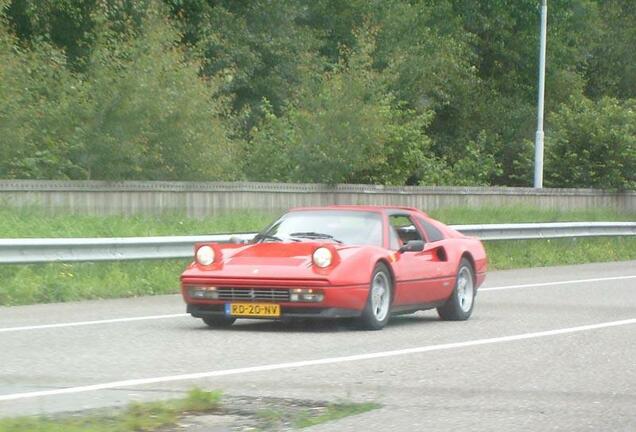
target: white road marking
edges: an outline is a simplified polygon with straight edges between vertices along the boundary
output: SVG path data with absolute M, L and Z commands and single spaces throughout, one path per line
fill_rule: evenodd
M 516 341 L 574 333 L 612 327 L 631 325 L 636 324 L 636 318 L 544 331 L 452 343 L 433 345 L 381 352 L 283 363 L 212 371 L 168 376 L 117 381 L 90 385 L 50 390 L 0 395 L 0 401 L 8 401 L 41 397 L 80 393 L 102 390 L 178 381 L 187 381 L 215 377 L 297 368 L 320 365 L 326 365 L 351 362 L 429 352 Z
M 572 284 L 581 283 L 593 282 L 606 281 L 618 280 L 635 279 L 636 275 L 630 275 L 626 276 L 622 276 L 610 277 L 599 278 L 583 279 L 560 281 L 555 282 L 535 283 L 516 285 L 503 286 L 493 287 L 479 288 L 478 291 L 480 292 L 487 291 L 491 291 L 513 289 L 519 289 L 523 288 L 536 287 L 551 286 Z
M 190 316 L 188 315 L 190 314 L 181 313 L 177 314 L 171 314 L 147 316 L 133 317 L 98 320 L 50 324 L 26 326 L 2 328 L 0 328 L 0 333 L 6 332 L 10 332 L 43 329 L 58 328 L 80 326 L 84 326 L 102 324 L 150 320 L 174 318 Z
M 43 329 L 105 324 L 125 322 L 129 322 L 158 319 L 180 318 L 189 316 L 189 314 L 180 313 L 182 314 L 171 314 L 148 316 L 122 318 L 86 321 L 62 323 L 0 328 L 0 333 Z M 635 279 L 636 275 L 623 276 L 599 278 L 570 280 L 564 281 L 539 283 L 479 288 L 479 292 L 526 288 L 573 284 L 580 283 L 605 281 L 618 280 Z

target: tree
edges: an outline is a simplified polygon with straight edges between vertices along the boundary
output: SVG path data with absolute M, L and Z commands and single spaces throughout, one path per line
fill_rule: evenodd
M 304 182 L 403 184 L 419 169 L 427 165 L 434 166 L 429 155 L 430 141 L 423 131 L 432 113 L 419 114 L 400 106 L 388 90 L 385 77 L 372 68 L 373 33 L 363 30 L 359 33 L 357 49 L 344 51 L 335 70 L 317 75 L 309 74 L 289 109 L 281 117 L 269 112 L 265 120 L 253 134 L 246 171 L 249 179 Z M 439 167 L 435 167 L 432 177 L 438 173 Z
M 202 74 L 206 76 L 222 75 L 225 79 L 220 90 L 231 99 L 234 114 L 240 115 L 244 125 L 241 131 L 244 136 L 263 114 L 262 100 L 267 99 L 275 114 L 280 114 L 299 83 L 300 69 L 307 54 L 317 49 L 317 40 L 313 31 L 302 24 L 306 6 L 296 0 L 281 0 L 277 1 L 257 0 L 247 2 L 198 0 L 187 2 L 176 0 L 167 0 L 184 30 L 184 43 L 193 48 L 193 54 L 199 58 L 202 64 Z
M 184 52 L 178 45 L 180 36 L 165 19 L 160 7 L 149 9 L 141 24 L 127 32 L 113 28 L 108 9 L 97 11 L 94 17 L 96 25 L 94 46 L 82 72 L 72 74 L 65 66 L 63 55 L 45 43 L 32 44 L 32 49 L 23 51 L 17 48 L 16 41 L 4 32 L 2 55 L 7 57 L 7 65 L 1 69 L 4 79 L 0 87 L 6 96 L 0 104 L 8 132 L 2 135 L 3 177 L 31 178 L 194 180 L 225 180 L 234 178 L 238 174 L 235 168 L 239 147 L 237 143 L 229 138 L 228 128 L 221 118 L 226 103 L 218 97 L 218 81 L 214 78 L 204 80 L 199 77 L 200 64 L 186 60 Z
M 596 35 L 590 46 L 588 59 L 585 64 L 586 86 L 586 94 L 591 98 L 596 99 L 608 96 L 620 99 L 636 98 L 636 51 L 633 47 L 636 43 L 636 3 L 630 0 L 607 0 L 598 2 L 599 12 L 599 18 L 595 26 L 588 29 Z
M 531 185 L 535 126 L 539 12 L 539 0 L 367 0 L 293 0 L 240 2 L 233 0 L 0 0 L 0 98 L 0 176 L 38 178 L 230 179 L 247 177 L 260 180 L 303 181 L 314 180 L 424 184 L 484 184 L 524 186 Z M 596 111 L 602 118 L 583 128 L 592 136 L 607 136 L 605 128 L 629 118 L 630 100 L 636 98 L 636 4 L 629 0 L 566 0 L 550 3 L 545 115 L 548 141 L 555 130 L 554 149 L 581 147 L 591 139 L 577 133 L 571 120 Z M 555 159 L 552 184 L 569 184 L 567 168 Z M 613 177 L 611 185 L 631 185 L 628 171 L 619 170 L 622 180 Z M 603 184 L 598 174 L 577 177 L 584 184 Z M 609 96 L 617 105 L 602 101 Z
M 613 189 L 636 189 L 636 99 L 631 99 L 621 102 L 615 99 L 607 97 L 595 102 L 582 96 L 560 107 L 559 111 L 553 114 L 546 147 L 546 184 L 552 187 L 591 187 Z
M 69 140 L 73 132 L 73 127 L 69 119 L 69 108 L 77 94 L 77 81 L 66 67 L 66 59 L 63 53 L 46 43 L 42 42 L 27 49 L 20 46 L 16 38 L 11 35 L 4 17 L 0 16 L 0 178 L 65 178 L 67 172 L 72 171 L 76 168 L 68 158 Z
M 177 45 L 180 35 L 167 23 L 159 10 L 149 9 L 139 32 L 127 35 L 111 31 L 106 20 L 86 68 L 83 96 L 76 117 L 82 120 L 76 138 L 79 143 L 71 157 L 86 169 L 86 176 L 90 178 L 133 179 L 195 180 L 230 179 L 234 174 L 232 169 L 237 149 L 220 117 L 221 112 L 224 108 L 223 101 L 217 97 L 218 81 L 214 79 L 203 80 L 198 77 L 199 65 L 195 62 L 186 61 L 183 50 Z

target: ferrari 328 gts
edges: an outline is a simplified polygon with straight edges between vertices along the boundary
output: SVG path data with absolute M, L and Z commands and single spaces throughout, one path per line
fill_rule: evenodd
M 331 206 L 327 207 L 293 209 L 281 217 L 246 244 L 205 243 L 195 245 L 195 259 L 181 275 L 182 294 L 187 306 L 187 312 L 213 327 L 229 326 L 238 318 L 290 319 L 299 318 L 353 318 L 364 328 L 377 331 L 385 326 L 392 315 L 435 308 L 443 320 L 467 320 L 473 311 L 477 289 L 484 282 L 487 263 L 485 251 L 479 239 L 467 237 L 414 208 L 362 206 Z

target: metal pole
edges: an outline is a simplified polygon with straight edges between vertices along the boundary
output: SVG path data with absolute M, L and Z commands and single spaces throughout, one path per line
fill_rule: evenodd
M 543 170 L 544 148 L 544 132 L 543 128 L 544 110 L 545 74 L 546 50 L 547 24 L 547 0 L 542 0 L 541 15 L 540 48 L 539 83 L 538 96 L 537 129 L 535 139 L 535 159 L 534 182 L 534 188 L 543 188 Z

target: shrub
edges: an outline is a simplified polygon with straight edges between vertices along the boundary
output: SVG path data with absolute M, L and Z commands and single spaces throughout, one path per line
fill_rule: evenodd
M 631 99 L 621 102 L 612 98 L 604 98 L 596 102 L 582 97 L 561 107 L 551 118 L 551 127 L 547 134 L 546 149 L 546 184 L 553 187 L 585 187 L 627 189 L 636 188 L 636 99 Z

